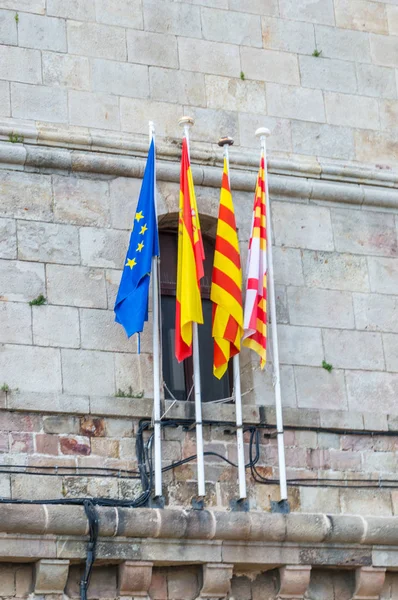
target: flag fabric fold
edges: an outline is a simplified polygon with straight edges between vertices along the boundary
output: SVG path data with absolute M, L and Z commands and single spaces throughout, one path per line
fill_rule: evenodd
M 148 320 L 148 304 L 149 286 L 152 258 L 159 255 L 159 248 L 155 201 L 155 148 L 153 139 L 149 149 L 148 157 L 134 220 L 131 236 L 114 309 L 116 322 L 120 323 L 124 328 L 128 337 L 143 331 L 144 322 Z
M 238 240 L 233 203 L 229 182 L 227 162 L 224 158 L 224 163 L 216 237 L 211 289 L 211 298 L 213 305 L 212 335 L 214 340 L 213 374 L 220 379 L 227 370 L 229 359 L 239 353 L 243 331 L 242 275 Z
M 176 358 L 180 362 L 192 354 L 192 323 L 203 324 L 203 318 L 200 288 L 200 280 L 204 274 L 203 262 L 204 258 L 204 251 L 192 175 L 189 158 L 187 141 L 184 137 L 182 145 L 180 184 L 177 275 L 175 347 Z
M 244 313 L 244 326 L 243 345 L 253 349 L 260 357 L 260 364 L 263 369 L 266 362 L 267 330 L 267 246 L 265 172 L 265 165 L 264 152 L 261 157 L 254 202 L 252 225 L 247 264 L 247 274 L 246 293 Z

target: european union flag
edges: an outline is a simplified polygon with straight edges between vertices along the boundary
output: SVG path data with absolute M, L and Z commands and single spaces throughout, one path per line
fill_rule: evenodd
M 114 309 L 115 313 L 115 321 L 121 324 L 124 328 L 128 337 L 135 333 L 143 331 L 144 321 L 148 321 L 148 296 L 152 257 L 159 255 L 158 233 L 155 206 L 155 152 L 154 141 L 152 140 L 150 147 L 133 226 L 123 272 Z

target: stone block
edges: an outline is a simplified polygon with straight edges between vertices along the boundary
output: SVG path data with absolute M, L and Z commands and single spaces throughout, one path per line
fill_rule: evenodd
M 343 513 L 364 515 L 381 516 L 392 516 L 392 508 L 390 494 L 389 490 L 376 489 L 378 490 L 354 489 L 343 489 L 340 491 L 341 505 L 341 512 Z
M 142 3 L 141 0 L 120 0 L 116 3 L 105 0 L 95 0 L 95 4 L 97 21 L 100 23 L 124 27 L 130 27 L 136 29 L 143 29 Z
M 398 258 L 368 257 L 368 261 L 369 275 L 371 291 L 378 293 L 385 294 L 398 295 Z
M 392 36 L 372 34 L 370 36 L 370 44 L 372 60 L 375 64 L 391 67 L 398 67 L 398 40 L 396 36 Z
M 395 452 L 362 452 L 362 471 L 369 473 L 395 473 L 397 469 L 397 460 Z
M 87 266 L 102 267 L 107 267 L 113 269 L 122 269 L 124 265 L 126 253 L 129 241 L 129 233 L 124 231 L 105 229 L 99 229 L 90 227 L 80 229 L 80 243 L 82 264 Z
M 394 296 L 386 296 L 375 294 L 353 294 L 354 308 L 356 322 L 357 328 L 372 331 L 383 331 L 387 332 L 398 333 L 398 299 Z
M 109 353 L 94 351 L 62 349 L 61 353 L 62 357 L 63 388 L 66 393 L 75 394 L 84 394 L 96 396 L 100 395 L 104 396 L 108 395 L 110 396 L 115 393 L 114 366 L 113 355 Z
M 284 202 L 274 202 L 272 208 L 272 213 L 274 228 L 274 236 L 275 244 L 279 246 L 286 246 L 311 249 L 316 250 L 333 250 L 334 248 L 332 229 L 329 209 L 325 208 Z M 295 222 L 295 227 L 291 227 L 291 222 Z
M 301 83 L 304 87 L 317 88 L 336 92 L 353 93 L 357 92 L 357 85 L 355 68 L 355 64 L 345 61 L 330 59 L 323 59 L 322 57 L 304 56 L 299 56 L 300 67 Z
M 148 597 L 148 592 L 152 579 L 152 571 L 153 563 L 140 561 L 125 561 L 119 565 L 119 574 L 118 578 L 119 582 L 119 593 L 121 596 Z
M 117 97 L 109 94 L 99 93 L 93 93 L 82 91 L 77 91 L 71 90 L 69 93 L 69 112 L 71 124 L 79 126 L 94 127 L 99 127 L 105 129 L 120 130 L 119 102 Z
M 12 116 L 16 118 L 31 119 L 49 122 L 66 123 L 68 119 L 67 114 L 67 95 L 65 90 L 42 86 L 27 85 L 20 83 L 11 83 Z
M 151 97 L 155 100 L 161 100 L 170 102 L 174 102 L 177 97 L 182 104 L 198 106 L 206 106 L 205 79 L 204 74 L 163 68 L 151 67 L 149 70 Z
M 328 25 L 335 25 L 333 2 L 332 0 L 327 0 L 320 4 L 311 0 L 297 0 L 296 2 L 292 3 L 287 0 L 280 0 L 279 4 L 281 17 L 285 19 L 301 20 L 306 22 L 321 23 Z
M 138 31 L 133 31 L 127 30 L 127 38 L 128 58 L 129 62 L 140 63 L 146 65 L 150 65 L 173 68 L 178 68 L 178 64 L 177 41 L 175 36 L 162 34 Z
M 380 125 L 377 100 L 372 98 L 368 98 L 356 95 L 342 94 L 327 92 L 325 94 L 325 102 L 327 121 L 332 124 L 352 127 L 356 128 L 371 129 L 378 130 Z
M 328 253 L 324 252 L 302 251 L 302 259 L 305 284 L 310 287 L 345 290 L 350 291 L 369 291 L 369 285 L 366 258 L 347 254 Z
M 10 410 L 29 411 L 44 413 L 66 413 L 87 414 L 89 411 L 89 401 L 88 397 L 78 396 L 77 395 L 69 396 L 65 394 L 55 393 L 41 393 L 26 392 L 22 390 L 19 392 L 14 392 L 7 398 L 7 403 Z
M 384 352 L 386 363 L 386 367 L 387 371 L 398 372 L 398 335 L 390 334 L 383 334 L 383 342 Z
M 386 100 L 380 102 L 380 110 L 381 128 L 388 130 L 393 129 L 398 115 L 398 101 L 394 100 Z
M 69 434 L 78 433 L 80 429 L 80 423 L 78 417 L 66 416 L 60 416 L 57 415 L 53 416 L 43 416 L 43 428 L 45 433 L 50 434 L 60 434 L 64 433 Z
M 103 58 L 107 58 L 112 60 L 125 61 L 127 57 L 125 33 L 125 30 L 117 27 L 95 23 L 80 22 L 73 20 L 68 20 L 67 27 L 68 51 L 72 54 Z
M 263 16 L 262 20 L 263 44 L 264 48 L 302 54 L 311 54 L 316 46 L 314 31 L 313 25 L 309 23 Z
M 329 448 L 340 449 L 340 438 L 338 434 L 328 433 L 324 432 L 320 432 L 318 435 L 318 448 L 331 449 Z
M 145 30 L 161 33 L 166 33 L 176 35 L 183 35 L 189 38 L 197 38 L 202 37 L 201 24 L 201 15 L 200 8 L 195 6 L 166 1 L 160 3 L 149 0 L 145 0 L 143 6 L 145 25 Z M 202 21 L 202 29 L 203 27 L 203 19 Z
M 246 113 L 239 113 L 239 126 L 240 130 L 239 134 L 240 140 L 240 144 L 247 147 L 258 148 L 258 142 L 253 133 L 257 128 L 265 126 L 270 130 L 271 134 L 267 141 L 267 150 L 280 151 L 292 152 L 290 124 L 290 120 Z
M 10 435 L 10 453 L 27 454 L 33 454 L 34 450 L 33 439 L 33 434 L 29 433 L 12 432 Z
M 106 285 L 107 299 L 108 309 L 113 309 L 114 307 L 121 279 L 122 271 L 111 270 L 107 270 L 105 277 L 106 281 Z
M 123 229 L 131 231 L 134 221 L 134 217 L 139 196 L 142 181 L 139 179 L 134 179 L 126 177 L 119 177 L 110 181 L 110 193 L 111 219 L 112 227 L 119 229 Z
M 2 8 L 27 12 L 35 13 L 45 15 L 45 0 L 2 0 L 1 4 Z
M 16 218 L 21 218 L 29 220 L 52 220 L 52 198 L 51 177 L 32 173 L 25 173 L 6 171 L 0 172 L 0 184 L 2 191 L 2 199 L 0 210 L 0 215 Z
M 369 39 L 369 34 L 365 32 L 347 30 L 319 25 L 315 27 L 315 34 L 317 42 L 317 48 L 322 51 L 322 57 L 329 58 L 335 58 L 343 60 L 365 63 L 371 63 L 371 59 Z
M 371 211 L 332 209 L 331 213 L 336 250 L 340 252 L 347 252 L 355 254 L 360 254 L 386 256 L 397 256 L 398 250 L 396 234 L 394 223 L 393 215 L 388 213 L 382 213 Z
M 78 225 L 103 226 L 107 226 L 110 220 L 109 207 L 109 191 L 107 182 L 82 178 L 54 176 L 53 180 L 54 194 L 54 212 L 55 218 L 59 221 L 64 221 Z
M 239 47 L 231 44 L 221 44 L 213 42 L 180 37 L 178 41 L 179 56 L 180 68 L 184 70 L 197 71 L 204 73 L 233 77 L 240 77 L 240 62 Z
M 15 575 L 14 568 L 6 565 L 0 565 L 0 588 L 2 593 L 8 596 L 14 596 L 15 592 Z
M 175 600 L 179 598 L 183 598 L 187 600 L 193 600 L 197 598 L 200 587 L 198 579 L 199 574 L 196 566 L 186 566 L 184 567 L 178 567 L 169 572 L 168 577 L 168 590 L 169 598 Z
M 299 154 L 321 156 L 341 159 L 344 158 L 351 160 L 355 157 L 354 135 L 351 129 L 344 127 L 339 127 L 326 124 L 313 123 L 302 121 L 291 121 L 293 151 Z
M 47 15 L 77 20 L 88 21 L 86 20 L 95 21 L 95 7 L 94 0 L 47 0 Z
M 277 0 L 247 0 L 243 6 L 240 0 L 229 0 L 229 8 L 232 10 L 240 11 L 262 15 L 279 16 L 279 9 Z M 228 6 L 224 5 L 220 5 L 220 8 L 227 8 Z M 199 0 L 198 4 L 202 4 L 202 0 Z M 210 2 L 211 1 L 207 0 L 208 5 L 210 6 Z
M 327 362 L 332 364 L 334 368 L 373 370 L 384 370 L 385 366 L 381 336 L 379 333 L 351 331 L 324 330 L 323 336 L 325 351 L 325 358 Z
M 320 330 L 316 328 L 301 327 L 286 325 L 278 325 L 278 334 L 280 349 L 280 361 L 285 364 L 318 366 L 322 361 L 323 357 L 323 350 Z
M 303 272 L 301 258 L 301 251 L 297 249 L 282 247 L 273 247 L 273 256 L 275 275 L 275 284 L 300 286 L 304 285 Z
M 290 323 L 294 325 L 302 325 L 318 327 L 351 329 L 355 327 L 354 315 L 351 294 L 348 292 L 301 287 L 288 287 L 288 299 L 290 319 Z
M 301 600 L 305 598 L 308 587 L 309 587 L 311 571 L 312 566 L 296 565 L 289 565 L 279 568 L 280 578 L 280 586 L 278 596 L 281 600 L 294 598 L 296 600 Z
M 59 454 L 58 441 L 58 437 L 53 435 L 41 434 L 37 434 L 35 437 L 35 452 L 39 454 L 51 455 L 56 456 Z
M 34 590 L 35 594 L 63 594 L 69 574 L 69 560 L 41 559 L 36 564 L 35 588 Z
M 106 438 L 91 438 L 91 453 L 95 455 L 102 456 L 108 458 L 119 458 L 119 441 Z
M 89 58 L 83 57 L 71 56 L 67 54 L 60 54 L 52 52 L 42 52 L 43 70 L 43 84 L 53 87 L 62 87 L 80 90 L 87 90 L 90 86 L 90 81 Z
M 88 307 L 89 308 L 107 308 L 107 303 L 104 272 L 100 269 L 55 265 L 47 265 L 47 285 L 49 302 L 53 304 Z
M 386 568 L 362 567 L 356 569 L 355 576 L 355 588 L 352 600 L 360 600 L 364 598 L 369 598 L 372 600 L 379 600 L 385 580 L 386 572 Z
M 61 478 L 42 475 L 32 475 L 20 474 L 11 476 L 12 496 L 14 498 L 32 500 L 55 499 L 62 498 L 62 482 Z
M 197 124 L 192 130 L 191 135 L 192 140 L 208 142 L 210 140 L 217 140 L 221 137 L 228 135 L 234 138 L 235 143 L 239 143 L 239 136 L 238 117 L 236 113 L 228 111 L 199 108 L 190 108 L 190 114 L 195 120 Z M 203 202 L 200 202 L 200 192 L 198 189 L 197 197 L 198 205 L 203 207 Z M 205 202 L 205 196 L 210 196 L 207 189 L 202 197 Z
M 92 60 L 92 85 L 94 91 L 105 92 L 116 95 L 140 98 L 147 98 L 149 94 L 148 69 L 146 66 L 99 59 Z
M 156 124 L 156 133 L 160 136 L 169 136 L 175 138 L 181 133 L 178 125 L 178 121 L 182 113 L 182 108 L 180 105 L 163 102 L 158 102 L 139 99 L 133 99 L 122 97 L 120 100 L 120 114 L 122 130 L 135 133 L 144 134 L 148 135 L 148 113 Z
M 0 43 L 6 45 L 17 45 L 17 24 L 15 20 L 15 13 L 11 11 L 1 10 L 0 13 Z
M 80 313 L 81 325 L 81 332 L 82 348 L 96 350 L 102 350 L 114 352 L 136 352 L 136 340 L 132 337 L 128 339 L 122 326 L 115 322 L 115 316 L 113 311 L 103 310 L 81 309 Z M 141 349 L 145 352 L 146 348 L 142 345 Z
M 347 371 L 346 378 L 349 407 L 350 410 L 366 411 L 373 412 L 376 405 L 378 413 L 385 414 L 397 414 L 396 398 L 398 391 L 398 374 L 394 373 L 373 372 L 361 371 Z
M 323 96 L 321 90 L 311 90 L 299 87 L 288 86 L 284 86 L 274 83 L 267 83 L 266 88 L 266 94 L 268 110 L 268 114 L 273 116 L 317 122 L 325 122 L 325 113 Z
M 387 19 L 385 6 L 365 0 L 335 0 L 335 10 L 336 24 L 337 28 L 350 29 L 384 34 L 388 34 Z
M 41 65 L 41 60 L 40 51 L 36 50 L 22 48 L 3 45 L 0 48 L 0 77 L 5 80 L 22 82 L 23 83 L 38 84 L 42 82 Z M 24 119 L 28 115 L 22 115 Z
M 242 47 L 241 52 L 242 70 L 246 78 L 282 84 L 300 85 L 300 78 L 297 57 L 291 53 L 268 50 L 258 49 L 247 47 Z
M 16 224 L 14 220 L 10 219 L 5 219 L 0 218 L 0 258 L 7 259 L 16 259 L 17 257 Z
M 29 306 L 22 303 L 0 302 L 0 343 L 21 344 L 32 344 L 31 318 L 31 310 Z
M 356 156 L 357 160 L 364 162 L 396 166 L 398 163 L 398 136 L 394 131 L 384 132 L 360 131 L 355 131 Z M 375 191 L 372 189 L 369 194 L 370 199 Z
M 18 221 L 18 258 L 24 260 L 38 261 L 48 263 L 77 264 L 80 262 L 78 229 L 72 226 L 57 224 L 23 221 Z
M 206 77 L 206 87 L 207 105 L 211 108 L 228 110 L 245 111 L 255 113 L 263 113 L 266 111 L 265 104 L 265 89 L 263 83 L 238 79 L 232 79 L 210 75 Z
M 126 393 L 130 393 L 130 385 L 132 389 L 133 396 L 148 398 L 153 398 L 153 360 L 152 355 L 141 353 L 140 355 L 117 353 L 114 358 L 115 362 L 115 375 L 116 389 Z M 137 400 L 133 398 L 133 400 L 120 399 L 128 405 L 130 403 L 136 404 Z
M 397 86 L 396 88 L 394 69 L 361 63 L 356 63 L 356 70 L 358 85 L 358 91 L 361 95 L 385 98 L 397 98 Z
M 205 563 L 203 566 L 203 584 L 200 593 L 199 598 L 215 598 L 216 596 L 221 599 L 225 599 L 229 594 L 231 587 L 231 581 L 233 574 L 233 564 L 217 563 Z
M 298 406 L 302 408 L 320 408 L 326 406 L 330 406 L 330 400 L 332 397 L 332 408 L 344 410 L 347 408 L 347 399 L 345 386 L 344 371 L 334 370 L 330 373 L 321 367 L 317 368 L 311 367 L 299 367 L 295 366 L 295 374 Z
M 36 263 L 17 261 L 0 260 L 0 289 L 2 294 L 0 298 L 2 300 L 8 301 L 27 302 L 35 298 L 41 294 L 45 294 L 45 284 L 44 265 Z
M 398 33 L 398 9 L 396 6 L 388 5 L 386 7 L 389 33 L 393 35 L 397 35 Z
M 8 82 L 0 82 L 0 115 L 6 117 L 11 117 L 11 110 L 10 91 L 10 87 Z
M 59 351 L 55 349 L 26 346 L 19 345 L 15 346 L 9 345 L 3 345 L 0 349 L 0 372 L 2 375 L 1 379 L 7 383 L 11 389 L 16 388 L 22 391 L 43 392 L 57 392 L 61 391 L 61 376 Z
M 70 307 L 52 306 L 38 306 L 32 308 L 33 328 L 33 336 L 34 344 L 41 346 L 67 347 L 76 348 L 80 346 L 79 321 L 78 309 Z
M 18 24 L 18 36 L 19 44 L 24 47 L 63 52 L 67 52 L 65 20 L 56 18 L 25 13 L 20 14 Z
M 201 14 L 202 32 L 204 39 L 224 43 L 226 42 L 246 46 L 262 47 L 262 40 L 261 21 L 260 16 L 247 13 L 230 11 L 226 12 L 211 8 L 201 8 Z

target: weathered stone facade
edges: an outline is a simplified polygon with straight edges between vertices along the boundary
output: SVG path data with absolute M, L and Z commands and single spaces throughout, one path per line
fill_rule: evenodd
M 98 508 L 100 538 L 88 598 L 103 600 L 120 598 L 266 600 L 286 599 L 331 600 L 398 600 L 398 130 L 398 7 L 395 0 L 0 0 L 0 388 L 0 495 L 3 500 L 37 500 L 36 505 L 0 504 L 0 599 L 79 599 L 89 529 L 83 507 L 42 504 L 48 499 L 72 501 L 87 497 L 131 500 L 142 494 L 141 480 L 126 472 L 138 470 L 135 442 L 144 419 L 151 426 L 153 389 L 151 324 L 141 338 L 141 354 L 114 321 L 113 307 L 141 182 L 148 143 L 148 119 L 155 121 L 158 153 L 157 183 L 160 227 L 176 227 L 178 209 L 180 138 L 179 117 L 193 115 L 191 161 L 203 231 L 214 237 L 223 159 L 217 142 L 220 135 L 232 135 L 231 180 L 243 260 L 246 256 L 258 155 L 257 126 L 269 127 L 269 168 L 286 451 L 291 515 L 272 513 L 279 496 L 272 365 L 260 373 L 256 358 L 243 351 L 241 365 L 245 424 L 260 431 L 259 473 L 268 483 L 259 483 L 247 472 L 249 513 L 231 512 L 231 504 L 237 497 L 237 471 L 216 455 L 205 456 L 206 495 L 204 511 L 192 511 L 191 502 L 197 491 L 194 460 L 164 472 L 165 508 Z M 166 402 L 163 410 L 180 425 L 163 427 L 163 458 L 165 467 L 196 454 L 192 402 Z M 203 405 L 205 449 L 236 463 L 235 413 L 232 404 Z M 250 431 L 245 433 L 245 453 L 249 456 Z M 29 305 L 42 294 L 45 305 Z M 330 373 L 322 367 L 323 360 L 334 367 Z

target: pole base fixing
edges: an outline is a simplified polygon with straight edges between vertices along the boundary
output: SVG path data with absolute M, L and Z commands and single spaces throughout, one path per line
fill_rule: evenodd
M 191 501 L 192 508 L 195 510 L 203 510 L 205 506 L 204 499 L 201 497 L 193 497 Z
M 249 501 L 246 499 L 233 499 L 230 501 L 230 505 L 231 511 L 236 512 L 249 512 Z
M 286 514 L 290 513 L 290 505 L 287 499 L 283 500 L 277 501 L 271 501 L 271 512 L 273 513 L 277 513 Z
M 150 497 L 148 500 L 148 504 L 147 504 L 149 508 L 158 508 L 163 509 L 165 506 L 165 498 L 162 494 L 162 496 L 158 496 Z

